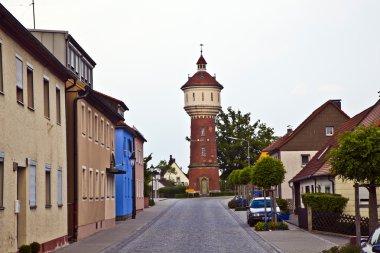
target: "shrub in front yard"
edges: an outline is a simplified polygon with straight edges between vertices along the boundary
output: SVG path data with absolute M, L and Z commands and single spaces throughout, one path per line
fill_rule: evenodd
M 354 246 L 350 245 L 345 245 L 340 247 L 336 246 L 335 246 L 327 250 L 323 250 L 322 253 L 360 253 L 360 249 Z
M 18 252 L 21 253 L 30 253 L 32 252 L 31 249 L 30 245 L 24 245 L 20 246 L 20 247 Z
M 155 201 L 153 199 L 149 199 L 149 206 L 154 206 L 155 205 Z
M 234 193 L 230 191 L 227 191 L 223 192 L 210 192 L 210 194 L 208 194 L 212 197 L 223 196 L 233 196 L 234 194 Z
M 233 209 L 237 207 L 237 201 L 235 200 L 230 200 L 228 203 L 228 207 L 231 209 Z
M 279 198 L 277 198 L 276 201 L 277 204 L 280 209 L 281 213 L 287 214 L 289 213 L 288 204 L 287 200 Z
M 34 242 L 30 244 L 31 249 L 31 253 L 38 253 L 40 250 L 40 244 L 38 242 Z
M 302 200 L 305 206 L 307 207 L 311 207 L 313 210 L 318 211 L 333 212 L 338 213 L 342 213 L 348 201 L 348 198 L 345 198 L 338 194 L 315 193 L 308 193 L 302 195 Z
M 269 221 L 267 224 L 268 231 L 269 230 L 287 230 L 289 229 L 287 224 L 285 223 Z M 255 226 L 255 230 L 258 231 L 266 231 L 266 226 L 265 222 L 258 222 Z
M 166 198 L 174 198 L 176 194 L 182 194 L 186 193 L 187 186 L 174 186 L 172 187 L 163 187 L 159 189 L 160 196 Z

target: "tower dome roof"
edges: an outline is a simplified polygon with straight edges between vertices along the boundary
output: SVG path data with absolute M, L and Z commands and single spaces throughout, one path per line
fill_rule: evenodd
M 209 86 L 213 86 L 223 90 L 223 86 L 217 81 L 215 77 L 213 77 L 206 71 L 204 67 L 207 63 L 202 54 L 201 55 L 197 62 L 198 67 L 198 71 L 191 77 L 189 77 L 188 81 L 180 88 L 183 90 L 187 88 L 199 86 L 204 87 Z

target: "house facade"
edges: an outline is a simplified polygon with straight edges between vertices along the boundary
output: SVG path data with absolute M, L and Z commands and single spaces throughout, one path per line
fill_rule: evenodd
M 338 126 L 343 122 L 349 118 L 341 109 L 341 100 L 329 100 L 319 107 L 294 130 L 288 128 L 288 132 L 281 138 L 262 151 L 273 157 L 280 159 L 283 163 L 286 171 L 284 183 L 278 186 L 277 189 L 278 196 L 284 199 L 288 199 L 293 205 L 297 205 L 292 201 L 295 199 L 293 189 L 297 189 L 298 186 L 289 181 L 303 168 L 318 151 L 327 140 L 331 137 Z
M 134 137 L 134 133 L 133 129 L 128 126 L 123 122 L 119 122 L 116 127 L 115 135 L 116 139 L 116 147 L 115 151 L 116 159 L 116 167 L 120 168 L 126 172 L 125 174 L 120 174 L 116 175 L 116 220 L 124 220 L 132 216 L 133 204 L 133 173 L 131 164 L 129 159 L 134 151 L 133 145 Z
M 21 245 L 29 244 L 35 241 L 40 243 L 42 252 L 54 250 L 55 248 L 67 243 L 67 200 L 66 196 L 67 186 L 66 126 L 65 93 L 65 86 L 74 76 L 44 47 L 0 4 L 0 119 L 0 252 L 16 252 Z
M 316 192 L 340 194 L 349 199 L 344 212 L 348 214 L 355 215 L 354 182 L 350 181 L 343 181 L 337 177 L 333 176 L 330 172 L 331 168 L 327 161 L 327 155 L 330 150 L 338 146 L 337 136 L 342 133 L 348 131 L 352 131 L 356 127 L 361 125 L 366 126 L 377 124 L 380 120 L 380 99 L 372 106 L 363 111 L 341 124 L 335 133 L 321 149 L 317 153 L 309 163 L 291 180 L 294 185 L 299 185 L 299 189 L 295 193 L 296 203 L 299 203 L 298 207 L 303 207 L 301 196 L 304 193 L 311 193 Z M 359 190 L 359 202 L 361 210 L 360 211 L 362 216 L 368 216 L 368 201 L 369 195 L 367 189 L 361 187 Z
M 163 175 L 163 179 L 164 178 L 169 181 L 173 182 L 177 185 L 185 185 L 185 186 L 189 185 L 189 180 L 186 174 L 182 171 L 181 167 L 179 167 L 174 158 L 170 155 L 169 161 L 169 165 L 173 168 L 174 168 L 174 173 L 170 173 L 168 172 Z
M 135 131 L 134 146 L 135 155 L 136 159 L 135 164 L 135 181 L 134 179 L 135 185 L 134 183 L 135 191 L 135 206 L 137 211 L 140 211 L 144 209 L 144 151 L 143 147 L 145 142 L 147 141 L 141 133 L 136 127 L 133 127 L 134 131 Z

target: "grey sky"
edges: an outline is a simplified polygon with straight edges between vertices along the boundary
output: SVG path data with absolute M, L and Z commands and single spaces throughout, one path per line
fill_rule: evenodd
M 124 101 L 130 109 L 126 114 L 126 122 L 137 127 L 146 136 L 145 154 L 153 153 L 154 163 L 173 155 L 186 172 L 189 161 L 189 146 L 184 137 L 190 134 L 190 120 L 183 108 L 183 94 L 180 88 L 187 80 L 187 74 L 194 74 L 199 53 L 199 43 L 205 44 L 204 53 L 209 73 L 216 73 L 217 79 L 225 88 L 222 92 L 222 108 L 229 106 L 252 114 L 252 120 L 260 119 L 275 130 L 277 135 L 285 134 L 287 125 L 297 126 L 316 108 L 330 98 L 342 98 L 342 108 L 350 117 L 376 102 L 380 88 L 380 1 L 320 0 L 267 1 L 241 0 L 230 1 L 218 0 L 141 0 L 137 1 L 125 0 L 102 1 L 98 0 L 36 0 L 36 29 L 68 30 L 97 63 L 94 72 L 94 88 Z M 33 27 L 31 0 L 0 0 L 3 5 L 27 28 Z

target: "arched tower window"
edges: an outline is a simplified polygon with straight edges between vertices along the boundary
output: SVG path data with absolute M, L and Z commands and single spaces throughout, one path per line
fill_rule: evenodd
M 186 102 L 188 102 L 188 94 L 186 92 Z
M 204 101 L 204 93 L 202 91 L 202 101 Z
M 211 101 L 213 101 L 213 93 L 211 93 Z
M 195 93 L 193 93 L 193 101 L 195 101 Z

